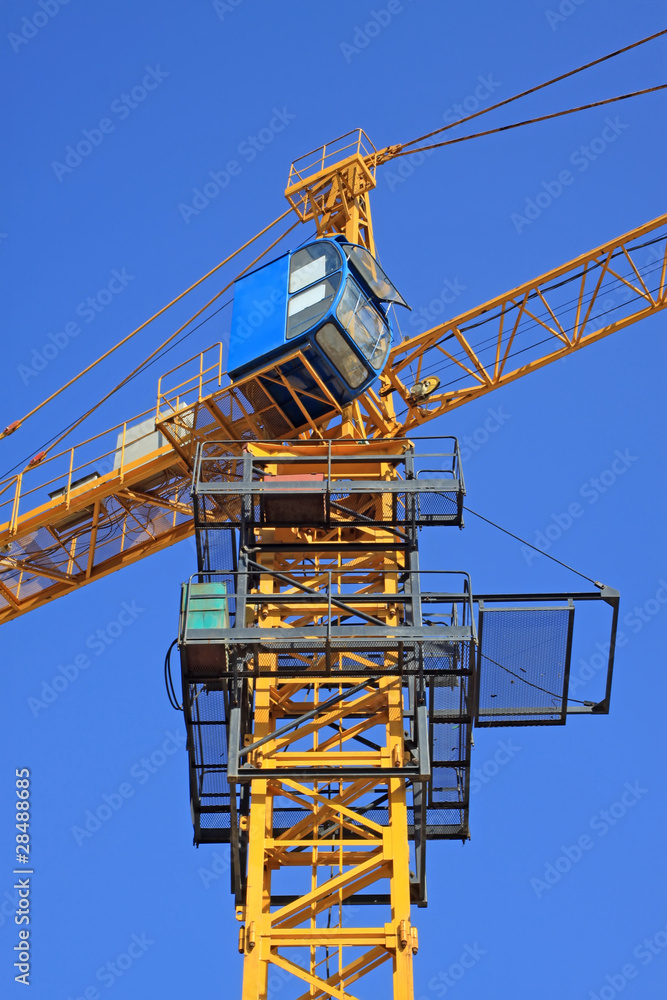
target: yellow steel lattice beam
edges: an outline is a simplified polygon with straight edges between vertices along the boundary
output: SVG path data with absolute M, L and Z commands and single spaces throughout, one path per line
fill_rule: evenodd
M 418 941 L 410 919 L 410 882 L 408 838 L 407 779 L 385 774 L 405 762 L 402 679 L 365 660 L 362 649 L 349 660 L 360 673 L 348 675 L 341 671 L 329 680 L 308 675 L 307 662 L 300 677 L 279 670 L 276 656 L 266 652 L 262 664 L 263 675 L 253 679 L 254 713 L 253 743 L 262 745 L 247 752 L 253 771 L 248 832 L 248 859 L 245 904 L 236 914 L 244 922 L 239 944 L 244 956 L 243 1000 L 265 1000 L 272 967 L 308 987 L 300 996 L 359 1000 L 370 995 L 364 979 L 389 964 L 391 982 L 385 980 L 384 994 L 398 1000 L 413 1000 L 412 960 Z M 403 554 L 379 555 L 345 550 L 353 535 L 339 535 L 336 559 L 319 551 L 318 543 L 325 530 L 311 534 L 305 553 L 290 552 L 291 540 L 307 538 L 298 527 L 264 528 L 257 534 L 258 559 L 267 572 L 260 573 L 255 592 L 266 596 L 261 611 L 254 609 L 263 629 L 276 630 L 297 622 L 301 627 L 317 623 L 326 604 L 327 586 L 337 587 L 341 573 L 357 581 L 356 593 L 378 592 L 378 605 L 362 605 L 388 627 L 397 621 L 391 596 L 396 590 L 396 576 L 405 569 Z M 351 927 L 346 920 L 346 901 L 365 891 L 378 891 L 382 883 L 390 885 L 382 922 L 375 926 Z M 369 467 L 346 466 L 342 475 L 378 480 L 377 504 L 387 505 L 381 485 L 396 472 L 391 464 L 377 457 Z M 285 734 L 270 738 L 289 720 L 315 709 L 329 698 L 332 688 L 340 693 L 340 700 Z M 281 453 L 290 454 L 289 447 L 267 446 L 267 474 L 276 475 L 299 466 L 280 464 Z M 296 888 L 294 898 L 270 906 L 283 872 L 289 872 Z M 291 826 L 274 835 L 274 813 L 290 805 L 302 814 Z M 290 604 L 288 596 L 299 592 L 289 582 L 306 578 L 313 593 L 312 603 Z M 336 767 L 371 767 L 373 777 L 336 779 Z M 386 822 L 365 814 L 370 800 L 386 795 Z M 388 531 L 363 527 L 358 535 L 388 544 Z M 327 449 L 322 448 L 319 466 L 310 464 L 309 471 L 327 470 Z M 354 743 L 361 733 L 370 735 L 377 749 Z M 376 448 L 393 456 L 398 445 L 388 440 Z M 297 779 L 280 771 L 308 767 L 308 773 Z M 347 453 L 356 449 L 343 443 L 333 447 Z M 354 593 L 343 593 L 344 600 L 354 605 Z M 269 600 L 279 592 L 288 602 Z M 270 542 L 272 550 L 262 553 L 262 543 Z M 263 769 L 270 769 L 272 777 L 262 778 Z M 373 672 L 365 683 L 362 671 Z M 384 665 L 395 666 L 391 655 Z
M 518 287 L 392 348 L 383 374 L 381 396 L 394 395 L 394 407 L 400 399 L 404 406 L 391 433 L 403 434 L 448 411 L 548 365 L 660 311 L 667 306 L 666 280 L 667 262 L 667 215 L 663 215 Z M 447 385 L 422 398 L 412 388 L 429 377 L 447 379 Z M 371 416 L 366 422 L 367 430 L 379 433 Z

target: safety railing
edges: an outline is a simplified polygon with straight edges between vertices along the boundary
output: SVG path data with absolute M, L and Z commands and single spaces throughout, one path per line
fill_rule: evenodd
M 45 507 L 49 510 L 64 506 L 65 511 L 95 482 L 102 486 L 105 481 L 123 479 L 126 468 L 133 466 L 147 454 L 163 447 L 162 436 L 155 430 L 154 413 L 151 409 L 101 432 L 75 445 L 49 456 L 36 455 L 29 466 L 21 472 L 0 482 L 0 536 L 16 534 L 19 528 L 19 520 L 27 514 Z
M 235 527 L 243 523 L 248 527 L 299 525 L 367 524 L 398 526 L 461 525 L 465 490 L 458 440 L 452 436 L 436 439 L 440 450 L 420 452 L 408 439 L 394 439 L 389 447 L 368 439 L 345 443 L 317 440 L 282 443 L 258 440 L 256 449 L 234 440 L 212 440 L 199 447 L 194 460 L 192 488 L 196 526 L 203 530 Z M 391 470 L 390 479 L 380 475 L 380 469 Z M 353 451 L 351 445 L 366 445 Z
M 233 571 L 213 571 L 193 574 L 183 588 L 179 641 L 183 643 L 203 641 L 270 641 L 319 640 L 355 636 L 381 638 L 391 635 L 398 639 L 423 638 L 434 641 L 442 637 L 460 641 L 477 641 L 470 576 L 460 571 L 381 570 L 342 566 L 287 573 L 265 567 L 248 558 L 247 568 Z M 220 595 L 218 581 L 225 579 L 228 591 L 220 600 L 226 616 L 225 623 L 194 629 L 188 626 L 194 606 L 201 601 L 205 584 L 211 586 L 211 595 Z M 433 586 L 439 576 L 460 581 L 457 590 L 422 589 L 425 578 Z M 306 616 L 313 624 L 299 626 L 300 616 Z M 260 579 L 262 587 L 272 584 L 272 592 L 260 591 Z M 271 626 L 262 625 L 269 618 Z
M 355 155 L 359 155 L 366 160 L 373 177 L 375 176 L 375 165 L 373 157 L 377 150 L 366 134 L 361 128 L 349 132 L 304 154 L 291 164 L 288 181 L 287 194 L 293 188 L 297 188 L 315 174 L 322 172 L 333 164 L 349 158 Z
M 182 409 L 200 401 L 220 388 L 225 374 L 223 366 L 223 343 L 217 342 L 208 348 L 182 362 L 161 376 L 158 383 L 156 417 L 158 421 L 166 419 Z
M 363 445 L 367 448 L 363 453 L 351 454 L 347 451 L 335 451 L 341 448 L 341 441 L 316 439 L 304 440 L 256 439 L 253 443 L 259 446 L 265 445 L 282 446 L 286 450 L 275 454 L 257 454 L 246 451 L 242 456 L 234 456 L 234 462 L 242 462 L 254 470 L 243 477 L 251 480 L 256 469 L 261 477 L 261 471 L 264 466 L 277 464 L 281 466 L 308 464 L 326 466 L 326 481 L 333 480 L 337 471 L 341 466 L 368 465 L 372 463 L 383 463 L 396 466 L 406 466 L 408 452 L 412 452 L 412 459 L 415 464 L 427 459 L 437 460 L 436 467 L 407 469 L 408 476 L 423 476 L 426 472 L 436 474 L 438 479 L 445 477 L 462 481 L 463 476 L 458 439 L 452 435 L 433 437 L 391 438 L 391 444 L 402 451 L 392 452 L 378 444 L 378 440 L 365 438 L 345 439 L 344 446 Z M 220 454 L 224 454 L 224 446 L 240 444 L 238 440 L 216 438 L 207 442 L 206 447 L 198 446 L 193 469 L 193 487 L 204 492 L 211 483 L 219 484 L 224 491 L 225 485 L 220 475 L 220 457 L 215 454 L 211 456 L 210 451 L 220 445 Z M 433 451 L 421 451 L 414 448 L 414 441 L 428 441 L 447 442 L 445 450 Z

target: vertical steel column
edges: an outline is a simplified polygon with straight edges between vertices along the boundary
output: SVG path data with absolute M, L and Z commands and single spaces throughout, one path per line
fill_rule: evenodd
M 297 1000 L 332 997 L 345 1000 L 393 996 L 393 1000 L 413 1000 L 412 958 L 417 949 L 417 934 L 410 921 L 411 900 L 407 781 L 395 773 L 410 760 L 404 737 L 404 690 L 401 676 L 382 674 L 382 664 L 374 666 L 366 684 L 363 673 L 344 673 L 343 653 L 325 654 L 324 642 L 317 662 L 333 667 L 331 679 L 278 670 L 277 655 L 263 653 L 262 675 L 253 680 L 255 709 L 252 743 L 278 734 L 247 754 L 258 775 L 251 780 L 246 904 L 236 911 L 241 922 L 240 949 L 244 955 L 243 1000 L 267 1000 L 271 975 L 291 974 L 290 985 L 301 992 Z M 370 522 L 352 532 L 346 527 L 307 532 L 312 542 L 304 546 L 304 525 L 263 527 L 257 533 L 253 559 L 266 568 L 256 589 L 263 595 L 285 591 L 285 573 L 296 579 L 307 572 L 325 582 L 313 583 L 321 595 L 309 603 L 262 604 L 261 625 L 289 636 L 289 617 L 303 625 L 322 625 L 328 608 L 338 622 L 342 611 L 331 604 L 331 590 L 336 590 L 336 567 L 347 566 L 359 571 L 360 590 L 379 594 L 371 613 L 390 629 L 400 623 L 402 605 L 386 599 L 398 591 L 398 576 L 410 568 L 409 545 L 395 550 L 396 533 Z M 376 900 L 369 913 L 385 908 L 385 921 L 373 926 L 346 927 L 346 905 L 362 896 Z M 379 458 L 362 478 L 377 478 L 378 519 L 389 520 L 393 496 L 382 491 L 382 483 L 395 474 L 393 465 Z M 292 803 L 298 810 L 299 819 L 286 829 L 273 823 L 274 806 Z M 382 971 L 365 983 L 363 979 L 390 962 L 392 985 L 377 986 Z M 311 712 L 331 697 L 332 691 L 343 696 L 313 718 Z M 329 477 L 331 458 L 323 451 L 321 468 L 308 467 Z M 362 769 L 359 777 L 336 777 L 336 769 Z M 286 720 L 305 716 L 291 732 L 281 732 Z M 370 801 L 385 799 L 381 810 L 367 816 Z M 359 552 L 360 538 L 377 546 L 375 551 Z M 396 653 L 388 653 L 384 665 L 396 669 Z M 280 472 L 280 456 L 267 469 Z M 302 546 L 301 554 L 290 549 L 296 538 Z M 383 453 L 383 444 L 374 442 L 373 451 Z M 285 895 L 285 873 L 292 891 Z M 282 573 L 282 586 L 271 572 Z M 317 547 L 321 537 L 329 548 Z M 357 544 L 347 553 L 348 541 Z M 389 894 L 379 884 L 388 882 Z

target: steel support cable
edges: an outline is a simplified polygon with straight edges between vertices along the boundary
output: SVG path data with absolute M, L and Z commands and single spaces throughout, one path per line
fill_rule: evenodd
M 553 343 L 553 337 L 551 336 L 539 341 L 511 352 L 508 356 L 507 360 L 513 359 L 521 354 L 541 346 L 548 343 Z M 448 362 L 443 362 L 441 365 L 425 369 L 423 373 L 423 377 L 431 376 L 453 367 L 458 368 L 455 362 L 452 361 Z M 463 373 L 456 378 L 452 378 L 447 382 L 442 384 L 441 389 L 445 389 L 469 378 L 471 376 L 467 373 Z M 599 317 L 607 315 L 620 308 L 627 303 L 622 303 L 596 315 Z M 395 415 L 395 419 L 398 420 L 403 417 L 410 411 L 407 406 L 398 411 Z M 658 289 L 651 289 L 651 294 Z M 500 386 L 496 385 L 491 388 L 497 388 Z
M 515 677 L 526 685 L 531 687 L 551 696 L 557 700 L 562 702 L 562 695 L 551 691 L 528 680 L 492 658 L 481 651 L 481 656 L 485 659 L 497 666 L 502 670 Z M 586 706 L 593 706 L 596 704 L 591 701 L 584 701 L 566 696 L 566 701 L 577 703 Z
M 166 348 L 145 364 L 128 378 L 128 382 L 166 355 L 171 350 L 229 305 L 233 299 L 229 300 L 177 340 L 171 346 Z M 627 248 L 633 251 L 647 247 L 666 240 L 667 236 L 660 236 L 646 242 Z M 577 274 L 546 287 L 543 291 L 549 291 L 562 286 L 582 276 L 582 271 Z M 462 332 L 482 326 L 492 320 L 497 319 L 499 314 L 495 314 L 462 328 Z M 472 346 L 477 353 L 488 348 L 489 344 L 495 345 L 496 340 L 495 336 Z M 444 362 L 438 367 L 425 369 L 424 374 L 426 375 L 441 371 L 455 364 L 454 362 Z M 537 347 L 548 342 L 552 338 L 547 338 L 527 348 L 512 352 L 508 359 L 523 353 L 531 347 Z M 2 478 L 5 478 L 18 468 L 25 464 L 26 458 L 5 473 Z M 608 314 L 616 309 L 621 308 L 621 304 L 601 313 L 597 313 L 596 317 Z M 660 266 L 659 261 L 654 268 L 643 269 L 643 275 L 654 272 Z M 533 323 L 523 327 L 516 334 L 520 335 L 537 324 Z M 462 380 L 467 376 L 463 375 L 445 384 L 450 385 Z M 46 448 L 55 438 L 55 436 L 41 445 L 40 448 Z M 565 305 L 577 301 L 576 297 L 567 301 Z M 74 424 L 69 424 L 67 430 L 67 434 L 73 428 Z M 623 276 L 631 277 L 633 272 L 628 272 Z M 650 289 L 651 294 L 659 290 L 658 288 Z M 516 303 L 508 308 L 511 309 L 517 308 Z M 613 257 L 617 256 L 623 252 L 619 250 Z M 535 297 L 536 293 L 532 293 L 531 299 Z M 596 261 L 593 266 L 600 266 Z M 403 413 L 408 411 L 399 411 Z
M 643 38 L 622 48 L 576 68 L 504 100 L 475 112 L 455 122 L 447 124 L 408 142 L 398 144 L 398 149 L 402 150 L 408 146 L 412 146 L 456 126 L 458 126 L 513 102 L 572 76 L 587 69 L 604 62 L 657 38 L 667 34 L 667 28 L 654 34 Z M 379 151 L 378 156 L 381 157 L 383 153 L 390 152 L 397 147 L 388 147 L 387 150 Z M 378 163 L 387 162 L 378 158 Z
M 438 363 L 435 359 L 432 365 L 423 369 L 423 377 L 437 373 L 453 367 L 458 368 L 457 355 L 452 354 L 453 360 Z M 470 346 L 480 358 L 486 352 L 495 348 L 497 343 L 497 335 L 484 341 Z M 514 350 L 508 355 L 506 361 L 532 348 L 541 346 L 546 343 L 553 342 L 553 335 L 531 345 Z M 626 302 L 621 302 L 595 314 L 595 320 L 599 319 L 630 304 Z M 543 325 L 538 322 L 527 323 L 522 329 L 517 330 L 515 339 Z M 464 374 L 446 384 L 453 384 L 466 378 L 468 374 Z M 659 287 L 649 289 L 649 294 L 653 295 L 660 291 Z M 458 357 L 462 361 L 468 357 L 463 351 Z M 560 316 L 565 311 L 571 311 L 576 307 L 572 306 L 569 310 L 561 311 Z
M 392 158 L 395 158 L 460 143 L 468 140 L 486 136 L 553 119 L 581 111 L 603 106 L 635 97 L 667 89 L 667 84 L 662 84 L 653 87 L 593 102 L 580 106 L 517 122 L 476 133 L 458 137 L 440 142 L 418 147 L 416 149 L 400 151 L 393 154 Z
M 73 430 L 77 427 L 141 371 L 144 367 L 191 323 L 196 319 L 233 285 L 236 280 L 260 260 L 295 228 L 300 224 L 300 220 L 298 220 L 251 262 L 200 309 L 172 334 L 165 340 L 126 377 L 72 424 L 66 431 L 58 436 L 45 450 L 40 461 Z
M 79 379 L 108 357 L 184 297 L 250 245 L 292 212 L 290 208 L 208 272 L 196 281 L 107 351 L 21 418 L 8 426 L 4 431 L 0 432 L 0 438 L 4 437 L 16 430 L 29 418 L 50 402 Z
M 600 589 L 604 589 L 605 584 L 596 581 L 546 552 L 545 552 L 529 542 L 468 507 L 463 505 L 465 510 L 513 538 L 526 545 L 555 562 L 591 583 Z
M 460 327 L 460 332 L 466 333 L 470 330 L 481 327 L 490 322 L 500 319 L 502 312 L 507 315 L 520 307 L 520 303 L 512 301 L 509 305 L 505 304 L 501 311 L 484 315 L 483 318 Z M 553 291 L 583 277 L 584 271 L 580 270 L 557 282 L 547 285 L 539 289 L 543 293 Z M 667 236 L 663 235 L 636 245 L 619 249 L 611 255 L 611 259 L 621 256 L 625 250 L 633 252 L 666 240 Z M 496 344 L 497 334 L 489 339 L 471 345 L 474 351 L 489 343 Z M 573 299 L 567 300 L 558 307 L 561 311 L 567 306 L 579 301 L 576 295 Z M 655 267 L 644 267 L 642 274 L 652 273 L 662 265 L 657 261 Z M 595 293 L 599 299 L 604 293 L 600 290 L 597 293 L 592 290 L 584 301 L 588 301 Z M 595 268 L 602 266 L 600 261 L 594 260 L 591 263 L 591 275 Z M 534 300 L 538 295 L 539 291 L 535 290 L 528 295 L 528 301 Z M 630 278 L 634 272 L 627 272 L 620 278 Z M 449 334 L 443 338 L 443 342 L 452 338 L 454 334 Z M 525 325 L 517 334 L 521 333 L 531 326 Z M 651 294 L 659 289 L 651 289 Z M 463 352 L 460 357 L 466 357 Z M 446 322 L 442 327 L 447 328 Z M 426 334 L 419 334 L 420 338 Z
M 657 38 L 667 33 L 667 28 L 640 40 L 527 90 L 442 127 L 395 147 L 388 147 L 387 151 L 394 150 L 401 150 L 480 116 L 576 74 Z M 121 346 L 214 273 L 221 267 L 289 214 L 291 208 L 281 215 L 235 252 L 224 260 L 119 342 L 107 352 L 19 420 L 10 425 L 15 431 L 27 419 Z M 535 119 L 502 127 L 507 129 L 545 119 Z M 650 91 L 641 91 L 609 100 L 620 100 Z M 587 105 L 580 108 L 558 113 L 552 117 L 591 107 L 597 105 Z M 457 142 L 467 138 L 474 138 L 491 132 L 463 137 L 452 141 Z M 410 154 L 397 151 L 392 153 L 391 157 Z M 6 428 L 0 435 L 1 438 L 7 434 Z M 437 148 L 438 144 L 424 148 Z M 376 158 L 382 155 L 384 151 L 380 151 Z M 386 162 L 378 158 L 377 162 Z
M 230 299 L 221 306 L 206 317 L 198 324 L 159 353 L 151 360 L 147 362 L 128 378 L 126 384 L 128 384 L 135 378 L 161 359 L 173 349 L 217 315 L 225 308 L 231 304 L 234 299 Z M 65 428 L 65 429 L 41 444 L 37 450 L 37 453 L 46 448 L 52 443 L 59 434 L 68 434 L 74 428 L 74 421 Z M 13 473 L 16 469 L 24 467 L 28 459 L 24 458 L 0 477 L 0 481 L 3 481 Z
M 539 289 L 543 294 L 555 290 L 581 278 L 584 276 L 584 270 L 579 270 L 574 274 Z M 667 236 L 663 235 L 650 241 L 634 246 L 619 248 L 615 253 L 611 254 L 610 260 L 615 260 L 617 256 L 622 256 L 625 250 L 629 253 L 667 240 Z M 475 322 L 471 322 L 460 328 L 462 333 L 483 325 L 488 322 L 500 318 L 501 312 L 496 312 Z M 594 270 L 602 266 L 602 261 L 593 258 L 589 263 L 590 269 L 589 274 L 593 274 Z M 661 261 L 656 261 L 656 267 L 645 266 L 642 273 L 651 273 L 661 266 Z M 505 310 L 506 314 L 520 307 L 518 302 L 512 302 Z M 630 278 L 635 271 L 628 271 L 616 279 Z M 538 295 L 537 289 L 528 295 L 528 301 L 534 300 Z M 579 300 L 576 295 L 573 299 L 567 300 L 561 305 L 568 305 Z M 600 289 L 596 294 L 592 290 L 589 295 L 597 294 L 598 297 L 603 294 Z
M 210 314 L 180 337 L 149 361 L 145 362 L 141 368 L 137 370 L 136 375 L 131 376 L 128 380 L 128 382 L 132 380 L 137 375 L 142 373 L 169 353 L 173 349 L 184 341 L 195 332 L 226 308 L 233 302 L 233 297 L 225 302 Z
M 432 367 L 426 367 L 423 372 L 423 377 L 436 374 L 452 367 L 456 368 L 460 367 L 454 359 L 438 365 L 434 360 Z M 508 361 L 527 351 L 541 346 L 547 343 L 553 343 L 554 337 L 550 336 L 527 346 L 516 349 L 506 356 Z M 495 337 L 491 343 L 487 341 L 478 346 L 472 345 L 475 352 L 479 356 L 495 347 L 496 340 Z M 599 319 L 627 305 L 627 302 L 623 302 L 595 314 L 595 318 Z M 528 333 L 542 324 L 536 323 L 526 325 L 522 330 L 517 331 L 516 339 L 523 334 Z M 469 377 L 467 372 L 445 384 L 452 385 Z M 648 290 L 651 295 L 659 291 L 659 287 Z M 463 354 L 462 360 L 468 356 Z
M 641 243 L 620 246 L 611 254 L 610 259 L 613 260 L 617 257 L 624 255 L 625 252 L 630 253 L 667 240 L 667 232 Z M 570 275 L 543 287 L 542 291 L 550 291 L 559 288 L 584 275 L 584 270 L 579 270 L 574 275 Z M 603 266 L 602 262 L 592 257 L 589 262 L 591 269 Z M 625 276 L 629 276 L 632 272 L 627 272 Z M 466 329 L 472 328 L 472 324 L 465 328 Z M 604 247 L 598 252 L 604 252 Z M 609 241 L 606 246 L 610 246 Z
M 459 328 L 461 333 L 481 327 L 490 322 L 499 320 L 503 311 L 506 316 L 520 307 L 520 302 L 511 302 L 504 310 L 486 315 L 476 322 L 472 322 Z M 563 280 L 541 288 L 540 292 L 545 293 L 564 286 L 583 277 L 584 271 L 579 271 L 575 274 L 569 276 Z M 470 344 L 473 350 L 477 353 L 497 344 L 497 335 L 495 334 L 485 340 Z M 578 300 L 578 296 L 574 297 L 558 305 L 559 316 L 572 311 Z M 601 298 L 613 290 L 607 288 L 603 293 L 602 289 L 590 290 L 583 303 L 589 303 L 593 297 Z M 640 276 L 647 276 L 662 267 L 661 261 L 657 261 L 654 266 L 644 266 Z M 517 336 L 534 327 L 541 325 L 536 319 L 531 322 L 524 324 L 517 332 Z M 667 237 L 662 236 L 651 241 L 627 249 L 633 251 L 665 240 Z M 624 284 L 623 278 L 632 278 L 634 271 L 629 271 L 616 278 L 614 285 Z M 527 296 L 529 301 L 538 297 L 538 292 L 534 291 Z M 599 261 L 593 261 L 591 270 L 602 265 Z M 458 357 L 463 359 L 467 356 L 461 347 Z M 453 338 L 454 334 L 450 333 L 443 338 L 442 342 Z M 623 254 L 622 249 L 612 255 L 612 259 Z M 660 291 L 659 285 L 656 289 L 649 289 L 650 295 Z M 596 318 L 613 310 L 607 310 L 596 314 Z M 544 319 L 548 317 L 548 312 L 544 312 Z M 441 324 L 446 328 L 448 324 Z
M 527 301 L 532 301 L 542 295 L 562 287 L 583 277 L 585 271 L 579 271 L 575 274 L 570 276 L 563 280 L 540 288 L 530 293 L 527 297 Z M 487 323 L 501 318 L 502 310 L 485 316 L 476 322 L 472 322 L 458 328 L 463 333 L 481 327 Z M 600 298 L 612 291 L 608 287 L 603 291 L 602 286 L 598 289 L 589 289 L 586 297 L 582 299 L 582 304 L 588 303 L 595 297 Z M 572 311 L 573 306 L 578 302 L 580 296 L 575 296 L 558 305 L 559 314 Z M 651 274 L 662 267 L 662 261 L 654 261 L 654 267 L 647 263 L 640 273 L 640 277 Z M 614 284 L 624 283 L 624 279 L 630 279 L 636 272 L 628 271 L 618 276 L 610 275 L 614 280 Z M 519 302 L 511 301 L 504 310 L 505 315 L 521 307 Z M 594 269 L 602 266 L 602 262 L 595 260 L 591 262 L 590 275 L 594 274 Z M 621 256 L 624 251 L 620 250 L 612 255 L 611 259 Z M 663 236 L 654 242 L 659 242 L 667 238 Z M 626 248 L 633 251 L 642 247 Z M 548 315 L 548 309 L 543 315 Z

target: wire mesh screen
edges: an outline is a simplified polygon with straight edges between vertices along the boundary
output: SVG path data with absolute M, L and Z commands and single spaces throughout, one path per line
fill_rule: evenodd
M 451 710 L 457 716 L 464 710 L 469 715 L 467 677 L 463 689 L 459 685 L 458 673 L 470 669 L 470 639 L 423 643 L 419 641 L 402 641 L 396 637 L 383 639 L 372 636 L 368 639 L 333 640 L 327 645 L 321 639 L 305 640 L 240 643 L 190 639 L 182 644 L 181 657 L 187 677 L 192 680 L 207 677 L 213 680 L 230 676 L 231 664 L 235 663 L 239 675 L 279 676 L 296 677 L 308 673 L 315 677 L 367 675 L 373 673 L 412 675 L 423 672 L 425 677 L 440 675 L 435 683 L 450 685 L 457 698 L 465 698 L 465 708 Z M 233 613 L 233 595 L 229 599 L 231 616 Z
M 211 529 L 213 530 L 200 530 L 197 534 L 198 567 L 202 581 L 207 581 L 206 573 L 216 574 L 208 579 L 224 580 L 227 584 L 230 600 L 234 595 L 236 584 L 236 578 L 233 574 L 237 567 L 236 555 L 238 542 L 235 529 L 229 530 Z
M 427 683 L 432 771 L 433 777 L 427 789 L 426 839 L 466 838 L 468 829 L 469 783 L 474 685 L 470 670 L 471 648 L 469 643 L 449 642 L 424 643 L 424 672 Z
M 417 496 L 417 519 L 420 524 L 460 524 L 462 519 L 463 501 L 463 490 L 451 490 L 440 492 L 420 492 Z
M 199 826 L 204 833 L 196 839 L 217 842 L 228 842 L 230 834 L 230 789 L 227 778 L 226 696 L 221 686 L 195 683 L 185 687 L 185 708 L 190 756 L 190 792 L 196 832 Z
M 197 483 L 195 491 L 195 515 L 198 528 L 215 525 L 227 527 L 237 526 L 244 522 L 253 527 L 295 525 L 324 528 L 333 526 L 374 524 L 391 526 L 430 525 L 455 525 L 460 523 L 463 493 L 454 490 L 419 494 L 411 489 L 366 491 L 344 490 L 336 481 L 330 491 L 324 484 L 315 484 L 310 492 L 305 488 L 268 482 L 269 488 L 260 493 L 235 474 L 227 476 L 225 482 L 233 482 L 238 492 L 221 491 L 203 482 Z M 256 469 L 253 478 L 257 482 Z
M 574 612 L 571 601 L 568 606 L 524 608 L 488 608 L 480 606 L 479 623 L 479 690 L 476 724 L 482 726 L 561 724 L 565 722 Z

